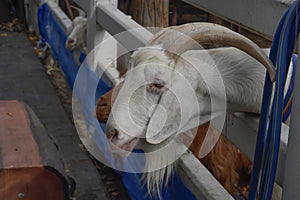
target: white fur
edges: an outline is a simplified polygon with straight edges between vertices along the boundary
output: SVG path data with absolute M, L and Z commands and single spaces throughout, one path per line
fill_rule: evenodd
M 184 145 L 182 141 L 182 137 L 179 136 L 173 139 L 168 139 L 168 140 L 156 145 L 150 145 L 143 139 L 140 140 L 138 147 L 141 147 L 145 152 L 146 162 L 144 168 L 145 173 L 143 174 L 142 178 L 145 184 L 147 184 L 147 188 L 149 192 L 149 195 L 156 195 L 161 198 L 161 190 L 163 186 L 167 186 L 173 174 L 176 167 L 174 160 L 176 160 L 187 150 L 187 146 Z M 185 135 L 185 143 L 190 144 L 194 138 L 192 131 L 187 131 Z M 159 149 L 159 153 L 155 152 Z

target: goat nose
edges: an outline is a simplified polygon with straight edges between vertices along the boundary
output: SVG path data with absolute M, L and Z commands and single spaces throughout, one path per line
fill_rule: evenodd
M 97 104 L 98 108 L 101 109 L 99 108 L 104 108 L 108 106 L 107 102 L 105 98 L 101 97 Z
M 67 49 L 72 50 L 75 48 L 76 43 L 75 39 L 71 38 L 68 38 L 65 45 Z
M 67 39 L 68 43 L 73 43 L 74 41 L 74 39 L 73 38 L 69 38 Z
M 119 133 L 117 129 L 113 128 L 111 128 L 108 132 L 108 133 L 107 137 L 110 142 L 114 139 L 118 137 L 118 133 Z
M 75 43 L 75 39 L 71 38 L 68 38 L 67 41 L 68 44 L 74 44 Z

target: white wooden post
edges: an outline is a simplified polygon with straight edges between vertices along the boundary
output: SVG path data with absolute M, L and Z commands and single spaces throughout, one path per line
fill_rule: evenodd
M 89 7 L 87 14 L 87 44 L 88 52 L 92 51 L 94 49 L 95 45 L 95 41 L 96 23 L 96 11 L 97 1 L 99 0 L 90 0 Z
M 109 1 L 112 5 L 113 6 L 117 8 L 118 4 L 118 0 L 109 0 Z

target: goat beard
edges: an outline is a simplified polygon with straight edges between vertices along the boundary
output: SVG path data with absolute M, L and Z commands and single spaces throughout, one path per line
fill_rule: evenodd
M 146 148 L 147 153 L 145 154 L 146 160 L 144 168 L 145 173 L 143 173 L 142 179 L 143 183 L 147 185 L 148 192 L 150 196 L 157 195 L 161 200 L 161 194 L 162 188 L 167 186 L 171 177 L 175 171 L 176 165 L 174 161 L 178 159 L 179 155 L 186 151 L 186 147 L 176 142 L 172 141 L 164 146 L 158 145 L 162 148 L 157 147 L 157 145 L 153 145 L 149 146 L 151 148 Z M 154 151 L 159 149 L 159 153 Z

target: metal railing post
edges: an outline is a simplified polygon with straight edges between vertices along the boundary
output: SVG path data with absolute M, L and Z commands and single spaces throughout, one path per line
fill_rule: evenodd
M 283 200 L 300 199 L 300 187 L 299 183 L 300 177 L 300 135 L 298 131 L 300 130 L 300 104 L 297 103 L 300 102 L 300 73 L 299 69 L 300 65 L 300 59 L 298 59 L 297 64 L 297 69 L 295 78 L 294 91 L 294 96 L 291 114 L 291 120 L 289 137 L 287 147 L 286 158 L 284 178 L 283 185 Z M 298 56 L 300 52 L 300 41 L 299 39 L 298 52 Z
M 95 45 L 95 41 L 96 23 L 96 13 L 97 1 L 99 0 L 90 0 L 89 4 L 89 8 L 87 14 L 87 44 L 88 52 L 92 51 L 94 49 Z

